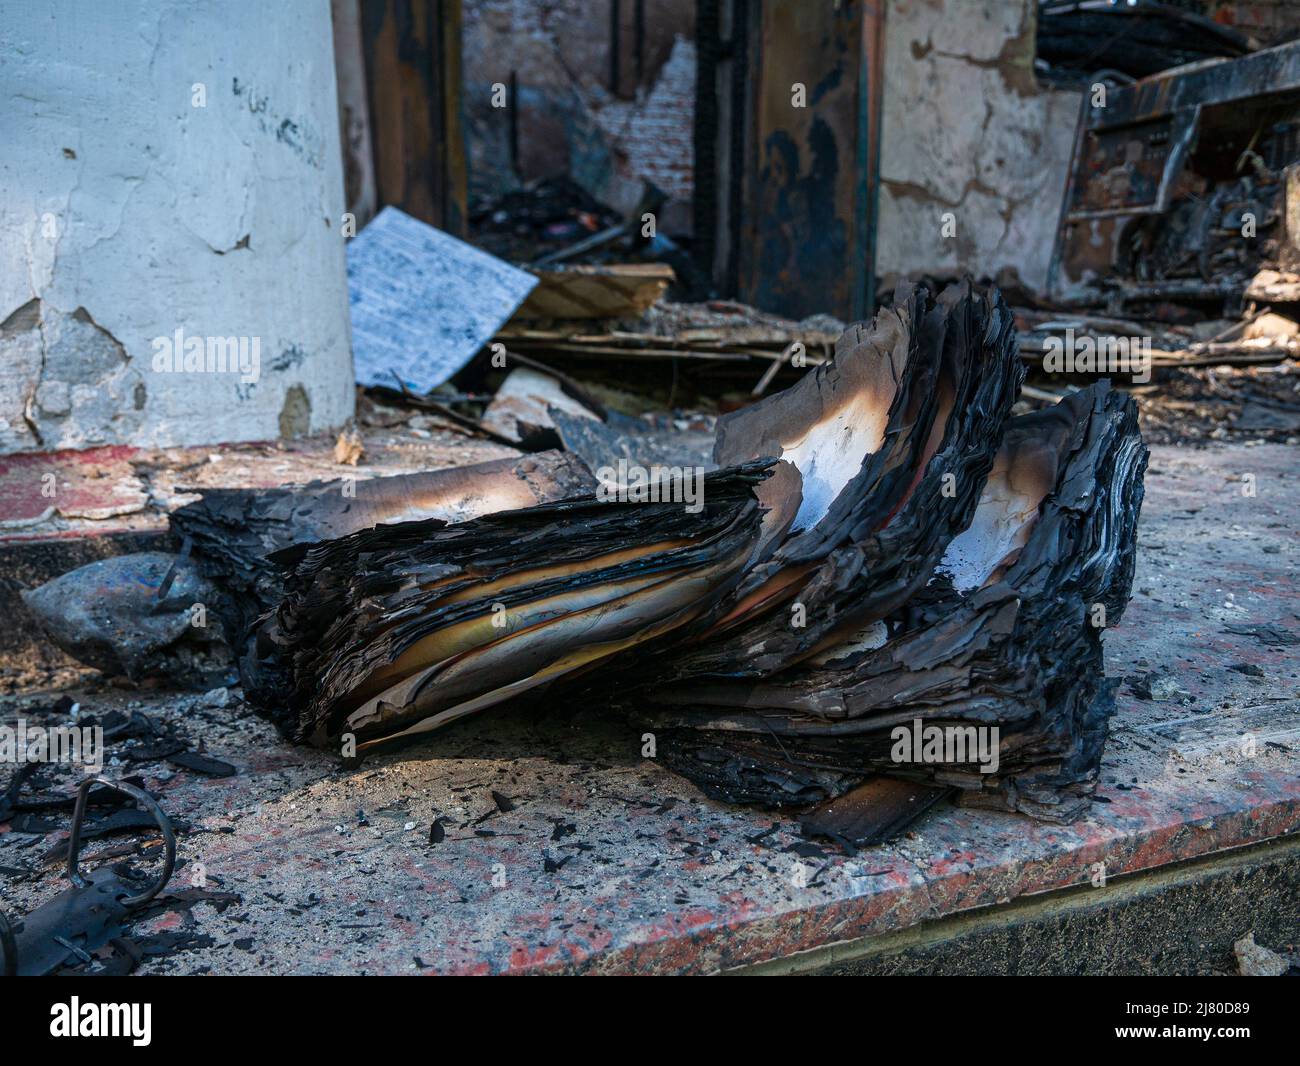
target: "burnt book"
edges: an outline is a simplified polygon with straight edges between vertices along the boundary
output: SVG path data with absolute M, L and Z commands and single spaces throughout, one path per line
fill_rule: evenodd
M 851 789 L 875 773 L 959 787 L 964 801 L 1068 822 L 1081 814 L 1096 782 L 1114 688 L 1103 676 L 1101 633 L 1120 619 L 1130 594 L 1146 455 L 1132 399 L 1100 382 L 1046 410 L 1012 420 L 972 523 L 950 543 L 929 584 L 901 610 L 797 667 L 761 681 L 688 682 L 657 689 L 649 698 L 662 709 L 648 717 L 666 762 L 719 798 L 781 806 L 819 802 Z
M 832 359 L 789 389 L 720 421 L 712 470 L 690 491 L 673 478 L 653 483 L 649 497 L 606 484 L 567 500 L 491 514 L 452 526 L 435 519 L 384 525 L 271 554 L 284 597 L 258 621 L 244 671 L 246 689 L 296 739 L 356 755 L 518 700 L 584 693 L 598 706 L 629 708 L 655 724 L 661 757 L 714 796 L 738 802 L 802 806 L 832 799 L 880 772 L 1044 817 L 1073 818 L 1085 807 L 1105 737 L 1110 691 L 1102 672 L 1100 634 L 1127 602 L 1145 457 L 1132 402 L 1100 385 L 1074 395 L 1048 413 L 1010 418 L 1023 375 L 1012 317 L 1000 295 L 959 286 L 936 298 L 921 287 L 901 290 L 891 308 L 845 332 Z M 925 748 L 931 725 L 992 730 L 976 736 L 979 761 Z M 916 729 L 918 753 L 899 758 L 898 725 Z

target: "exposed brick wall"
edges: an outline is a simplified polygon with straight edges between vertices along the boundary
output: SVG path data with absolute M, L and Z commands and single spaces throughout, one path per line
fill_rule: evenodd
M 673 214 L 682 216 L 665 222 L 666 227 L 680 229 L 689 224 L 689 207 L 693 193 L 693 115 L 695 106 L 696 56 L 694 42 L 678 36 L 669 58 L 647 96 L 637 101 L 611 100 L 595 111 L 596 121 L 608 136 L 625 174 L 649 179 L 670 195 L 673 203 L 669 207 L 688 208 Z

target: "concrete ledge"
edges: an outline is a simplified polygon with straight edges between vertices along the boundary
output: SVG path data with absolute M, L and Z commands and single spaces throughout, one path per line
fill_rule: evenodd
M 132 764 L 172 814 L 195 827 L 179 844 L 183 863 L 202 863 L 212 884 L 242 894 L 241 906 L 202 918 L 216 945 L 152 965 L 174 972 L 258 973 L 717 973 L 764 964 L 813 969 L 861 964 L 862 972 L 922 972 L 966 965 L 976 972 L 1184 972 L 1222 965 L 1228 939 L 1254 928 L 1263 943 L 1295 941 L 1295 835 L 1300 833 L 1300 612 L 1294 578 L 1300 506 L 1292 448 L 1268 447 L 1154 448 L 1133 603 L 1106 637 L 1107 671 L 1130 681 L 1121 687 L 1095 805 L 1071 826 L 950 805 L 935 807 L 898 840 L 851 857 L 799 837 L 797 818 L 715 804 L 642 752 L 640 732 L 609 718 L 599 700 L 581 708 L 559 698 L 538 713 L 515 710 L 477 716 L 421 743 L 346 771 L 323 753 L 288 745 L 265 723 L 234 706 L 204 710 L 181 693 L 71 690 L 87 711 L 141 709 L 239 768 L 237 777 L 205 780 L 144 763 Z M 4 886 L 6 909 L 25 912 L 57 891 L 58 872 L 51 866 Z M 30 852 L 0 824 L 0 867 L 25 862 Z M 10 722 L 47 693 L 0 698 L 0 718 Z M 1242 495 L 1242 473 L 1255 474 L 1256 496 Z M 1101 864 L 1108 887 L 1089 887 Z M 434 818 L 445 832 L 430 842 Z
M 1236 973 L 1232 944 L 1251 930 L 1262 945 L 1296 947 L 1300 932 L 1300 834 L 1108 881 L 1104 886 L 1067 889 L 930 922 L 894 934 L 831 945 L 759 965 L 728 971 L 737 975 L 861 975 L 1044 976 L 1191 975 Z

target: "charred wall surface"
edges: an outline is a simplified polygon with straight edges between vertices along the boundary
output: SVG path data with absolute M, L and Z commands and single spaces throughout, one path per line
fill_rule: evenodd
M 495 0 L 464 0 L 464 113 L 471 199 L 494 198 L 526 182 L 567 174 L 594 196 L 620 210 L 630 210 L 639 197 L 644 179 L 651 181 L 671 197 L 660 224 L 666 231 L 684 233 L 690 229 L 693 182 L 693 119 L 695 103 L 695 5 L 693 0 L 620 0 L 599 5 L 570 0 L 534 4 Z M 493 106 L 493 85 L 505 86 L 511 106 Z

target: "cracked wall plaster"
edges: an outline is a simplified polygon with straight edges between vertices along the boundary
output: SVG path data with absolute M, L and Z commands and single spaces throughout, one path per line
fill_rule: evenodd
M 98 325 L 83 307 L 68 315 L 33 299 L 0 323 L 0 358 L 5 369 L 0 374 L 0 450 L 9 451 L 85 448 L 129 440 L 141 429 L 149 388 L 117 339 Z
M 276 438 L 289 390 L 303 390 L 312 433 L 337 427 L 352 414 L 354 400 L 343 242 L 340 233 L 342 184 L 329 0 L 296 0 L 260 10 L 257 18 L 232 18 L 228 5 L 212 0 L 185 2 L 68 0 L 54 11 L 19 0 L 0 0 L 0 144 L 0 415 L 0 452 L 124 443 L 151 447 Z M 186 337 L 259 338 L 262 374 L 251 384 L 235 373 L 158 373 L 153 366 L 154 340 L 182 329 Z M 205 87 L 206 107 L 193 107 L 194 84 Z
M 1081 96 L 1040 86 L 1033 75 L 1035 8 L 1031 0 L 892 0 L 887 10 L 877 274 L 971 274 L 993 277 L 1009 266 L 1031 287 L 1045 287 Z M 955 215 L 955 235 L 943 236 L 943 213 Z

